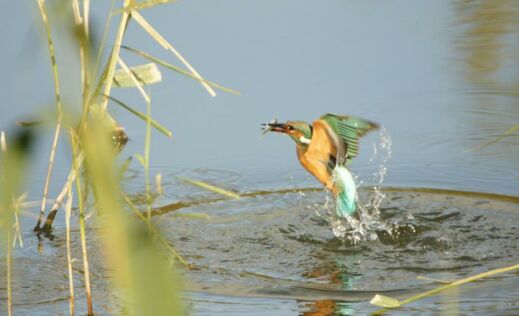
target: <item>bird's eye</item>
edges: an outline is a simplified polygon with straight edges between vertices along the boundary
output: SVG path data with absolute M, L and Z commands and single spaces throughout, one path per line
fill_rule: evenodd
M 288 128 L 290 130 L 294 130 L 294 127 L 289 125 Z

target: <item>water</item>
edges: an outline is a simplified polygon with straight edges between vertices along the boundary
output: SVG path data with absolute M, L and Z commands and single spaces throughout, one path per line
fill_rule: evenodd
M 163 174 L 164 195 L 156 203 L 155 222 L 196 270 L 183 271 L 188 309 L 197 315 L 299 315 L 366 314 L 377 309 L 367 303 L 375 293 L 403 298 L 437 285 L 431 280 L 418 280 L 418 276 L 442 280 L 451 280 L 519 262 L 519 206 L 519 141 L 516 135 L 479 150 L 471 150 L 519 123 L 517 44 L 519 10 L 513 1 L 453 1 L 379 3 L 331 1 L 323 3 L 275 2 L 244 3 L 222 0 L 184 2 L 145 11 L 146 17 L 208 78 L 243 92 L 241 97 L 222 94 L 211 99 L 198 84 L 171 73 L 163 73 L 164 83 L 151 87 L 154 117 L 173 131 L 172 141 L 156 133 L 152 143 L 152 174 Z M 360 187 L 361 223 L 334 220 L 332 197 L 298 165 L 293 142 L 283 135 L 260 135 L 260 124 L 271 119 L 312 121 L 327 112 L 356 115 L 379 122 L 386 130 L 363 138 L 359 155 L 350 167 Z M 32 16 L 33 3 L 8 2 L 2 7 L 0 35 L 6 44 L 0 54 L 2 98 L 0 128 L 8 131 L 15 120 L 34 117 L 43 104 L 52 104 L 53 90 L 45 43 L 39 40 L 39 19 Z M 38 240 L 32 232 L 39 203 L 30 204 L 21 220 L 24 248 L 15 250 L 13 309 L 18 314 L 54 315 L 68 313 L 66 256 L 63 213 L 59 212 L 53 239 Z M 458 311 L 462 314 L 519 314 L 517 274 L 509 274 L 470 284 L 442 295 L 413 303 L 394 314 L 434 314 Z M 89 235 L 94 305 L 98 314 L 118 314 L 119 307 L 109 286 L 111 273 L 105 269 L 94 235 Z M 42 131 L 37 154 L 27 174 L 28 201 L 41 199 L 51 132 Z M 126 128 L 131 139 L 121 158 L 143 151 L 144 124 L 119 108 L 111 107 L 114 114 Z M 61 68 L 65 105 L 75 109 L 78 89 L 73 80 L 75 60 L 63 52 L 58 57 L 68 62 L 68 69 Z M 246 197 L 231 201 L 178 180 L 177 176 L 198 179 L 238 191 Z M 127 35 L 128 44 L 165 58 L 170 58 L 133 24 Z M 60 144 L 56 172 L 49 196 L 56 196 L 68 172 L 67 144 Z M 124 181 L 124 187 L 138 197 L 144 192 L 143 173 L 135 163 Z M 74 263 L 79 313 L 85 313 L 81 264 Z M 115 95 L 144 111 L 139 95 L 122 89 Z M 4 259 L 0 264 L 0 301 L 6 301 Z M 206 220 L 178 216 L 185 213 L 202 213 L 211 216 Z M 106 14 L 101 9 L 92 14 L 100 23 Z M 78 246 L 79 232 L 74 222 L 73 243 Z M 142 61 L 127 54 L 126 63 L 135 64 Z M 63 38 L 57 42 L 59 53 L 65 45 Z M 87 225 L 96 226 L 93 214 Z M 81 257 L 76 245 L 73 257 Z M 360 230 L 346 233 L 352 226 Z
M 382 220 L 390 229 L 377 230 L 377 241 L 358 243 L 336 238 L 330 230 L 329 223 L 310 211 L 316 208 L 307 206 L 307 202 L 318 204 L 324 199 L 321 191 L 305 192 L 303 201 L 298 193 L 274 193 L 237 203 L 245 206 L 235 205 L 236 213 L 228 214 L 231 202 L 220 202 L 195 209 L 216 214 L 202 228 L 198 222 L 161 220 L 170 224 L 166 230 L 183 237 L 174 238 L 189 259 L 202 266 L 201 270 L 186 275 L 194 291 L 223 295 L 285 299 L 290 298 L 301 301 L 342 301 L 359 303 L 349 306 L 353 311 L 365 313 L 373 309 L 364 303 L 376 292 L 402 297 L 416 291 L 430 287 L 432 282 L 416 281 L 417 275 L 444 280 L 451 280 L 517 261 L 517 240 L 519 232 L 514 224 L 518 217 L 516 204 L 494 199 L 490 200 L 457 192 L 414 191 L 387 188 L 387 201 L 382 209 Z M 488 299 L 485 303 L 486 308 L 498 307 L 505 296 L 513 303 L 518 291 L 492 289 L 499 301 Z M 503 211 L 497 219 L 488 212 L 495 207 Z M 462 291 L 459 297 L 472 297 Z M 468 305 L 462 311 L 470 311 L 472 307 Z M 373 194 L 367 191 L 360 194 Z

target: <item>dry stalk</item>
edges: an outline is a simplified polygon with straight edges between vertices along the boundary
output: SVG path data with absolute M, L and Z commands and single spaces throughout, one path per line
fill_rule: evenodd
M 67 200 L 65 209 L 66 213 L 65 212 L 66 220 L 66 237 L 67 259 L 68 268 L 69 286 L 70 294 L 69 303 L 70 315 L 73 316 L 75 312 L 74 303 L 74 282 L 73 273 L 71 252 L 70 235 L 70 218 L 72 207 L 73 195 L 72 190 L 69 190 L 67 196 Z
M 44 188 L 39 218 L 34 230 L 39 231 L 43 217 L 45 212 L 45 208 L 48 192 L 51 175 L 54 163 L 55 155 L 60 133 L 63 118 L 61 97 L 60 90 L 60 84 L 56 60 L 54 44 L 52 39 L 50 26 L 48 21 L 47 12 L 45 6 L 44 0 L 37 0 L 38 5 L 43 22 L 46 31 L 49 53 L 51 60 L 53 75 L 55 89 L 55 93 L 57 112 L 57 120 L 56 127 L 53 139 L 48 168 Z

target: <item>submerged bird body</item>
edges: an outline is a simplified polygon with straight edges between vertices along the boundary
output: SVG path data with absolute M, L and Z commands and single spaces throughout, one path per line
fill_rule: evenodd
M 355 203 L 356 189 L 353 178 L 347 167 L 350 160 L 358 155 L 358 139 L 370 131 L 378 128 L 377 124 L 363 119 L 349 116 L 341 116 L 333 114 L 326 114 L 311 124 L 301 121 L 290 121 L 283 123 L 274 122 L 266 124 L 265 131 L 281 132 L 290 136 L 296 143 L 297 155 L 300 162 L 305 169 L 312 174 L 328 189 L 332 191 L 336 200 L 337 214 L 342 217 L 355 214 L 356 207 Z

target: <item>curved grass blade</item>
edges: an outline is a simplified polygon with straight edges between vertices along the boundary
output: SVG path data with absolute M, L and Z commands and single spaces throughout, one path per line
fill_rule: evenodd
M 222 91 L 232 94 L 237 95 L 241 95 L 240 92 L 223 86 L 221 85 L 205 79 L 204 78 L 200 78 L 185 70 L 179 67 L 165 61 L 147 53 L 137 49 L 124 45 L 120 47 L 125 49 L 164 67 L 179 73 L 188 77 L 207 84 Z
M 511 136 L 514 132 L 519 131 L 519 124 L 516 125 L 510 128 L 502 134 L 492 140 L 489 141 L 471 149 L 470 149 L 465 152 L 469 152 L 481 149 L 497 142 L 501 140 L 506 137 Z
M 164 37 L 152 27 L 142 15 L 136 10 L 132 10 L 131 15 L 134 21 L 135 21 L 160 45 L 167 50 L 173 53 L 190 71 L 193 75 L 202 80 L 202 77 L 191 65 Z M 202 81 L 201 80 L 201 84 L 213 98 L 217 95 L 213 88 L 209 85 Z
M 106 96 L 105 97 L 109 99 L 138 117 L 147 122 L 148 118 L 147 115 L 141 112 L 134 109 L 125 103 L 113 97 L 104 95 Z M 161 124 L 154 120 L 155 119 L 150 119 L 151 125 L 160 132 L 170 138 L 172 137 L 172 132 Z
M 180 218 L 187 218 L 192 219 L 205 220 L 210 219 L 210 216 L 208 214 L 202 213 L 175 213 L 171 216 L 173 217 Z
M 241 197 L 240 195 L 234 192 L 224 189 L 218 187 L 207 183 L 202 181 L 194 180 L 181 177 L 177 177 L 180 179 L 191 184 L 202 188 L 216 193 L 221 194 L 234 199 L 240 199 Z
M 168 4 L 175 2 L 177 1 L 175 0 L 146 0 L 148 1 L 144 1 L 134 4 L 136 5 L 133 5 L 132 9 L 140 10 L 154 7 L 159 5 Z
M 150 103 L 151 103 L 151 99 L 149 95 L 145 90 L 144 92 L 143 84 L 140 79 L 141 78 L 137 78 L 133 72 L 120 57 L 119 57 L 117 62 L 121 68 L 122 71 L 127 75 L 129 80 L 133 83 L 131 86 L 136 87 L 139 92 L 145 101 L 148 107 L 149 107 Z
M 427 277 L 423 276 L 417 276 L 417 280 L 429 281 L 431 282 L 443 284 L 448 284 L 454 282 L 451 280 L 452 281 L 443 280 L 432 278 Z
M 132 156 L 127 157 L 118 169 L 116 174 L 116 178 L 118 182 L 121 182 L 123 179 L 124 175 L 128 169 L 131 162 L 132 162 L 133 158 Z
M 519 270 L 519 264 L 514 265 L 506 267 L 492 270 L 469 277 L 455 281 L 422 293 L 420 293 L 402 301 L 394 299 L 393 303 L 398 301 L 398 305 L 393 307 L 389 307 L 389 306 L 374 312 L 372 315 L 381 315 L 391 309 L 400 307 L 414 301 L 429 297 L 446 290 L 460 285 L 478 280 L 487 277 L 502 273 L 510 272 L 515 270 Z
M 130 9 L 135 10 L 141 10 L 155 7 L 156 6 L 177 2 L 177 0 L 148 0 L 144 1 L 138 2 L 132 5 Z M 118 14 L 124 11 L 124 10 L 128 10 L 127 8 L 123 8 L 121 9 L 115 10 L 113 14 Z

